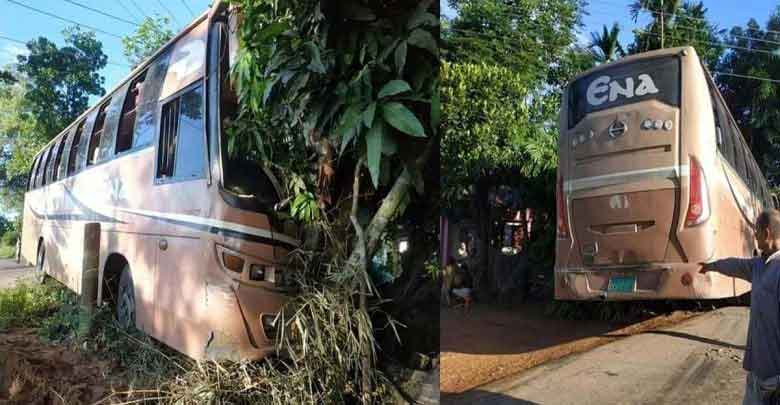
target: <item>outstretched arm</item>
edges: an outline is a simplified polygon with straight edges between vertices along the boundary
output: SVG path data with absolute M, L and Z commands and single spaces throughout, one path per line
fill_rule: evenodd
M 706 263 L 699 263 L 701 267 L 699 272 L 703 274 L 709 271 L 713 271 L 732 277 L 740 278 L 748 281 L 752 281 L 752 275 L 754 266 L 756 260 L 761 260 L 761 258 L 728 258 Z

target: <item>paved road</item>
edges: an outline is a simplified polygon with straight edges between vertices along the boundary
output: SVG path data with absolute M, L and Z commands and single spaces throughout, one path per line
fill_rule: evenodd
M 33 268 L 28 266 L 21 265 L 10 259 L 0 259 L 0 287 L 1 289 L 12 287 L 17 281 L 17 280 L 31 277 L 33 272 Z
M 445 403 L 502 405 L 507 404 L 594 404 L 739 404 L 743 395 L 745 374 L 741 367 L 747 328 L 748 308 L 731 307 L 721 309 L 690 320 L 670 329 L 658 330 L 625 338 L 582 354 L 572 356 L 540 366 L 518 375 L 476 389 Z

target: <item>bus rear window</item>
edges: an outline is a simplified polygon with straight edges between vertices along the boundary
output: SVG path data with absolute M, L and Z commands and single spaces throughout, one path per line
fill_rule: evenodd
M 574 127 L 588 114 L 594 112 L 632 103 L 653 99 L 672 106 L 680 106 L 680 59 L 674 55 L 670 57 L 654 58 L 616 65 L 616 66 L 595 72 L 579 79 L 570 86 L 568 123 L 570 128 Z

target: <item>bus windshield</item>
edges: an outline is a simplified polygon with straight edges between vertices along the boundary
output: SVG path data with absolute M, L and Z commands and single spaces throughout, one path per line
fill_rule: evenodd
M 633 62 L 623 63 L 594 72 L 577 80 L 570 86 L 568 123 L 570 128 L 574 127 L 589 113 L 607 109 L 622 105 L 653 99 L 672 106 L 680 106 L 680 59 L 674 55 L 666 57 L 645 59 Z
M 265 168 L 258 157 L 242 153 L 229 154 L 227 146 L 228 137 L 225 136 L 230 125 L 237 117 L 239 108 L 237 96 L 231 82 L 229 73 L 231 57 L 229 47 L 229 35 L 224 25 L 220 42 L 220 108 L 222 131 L 221 144 L 222 154 L 222 177 L 223 195 L 230 204 L 240 208 L 258 211 L 268 211 L 281 200 L 281 191 L 277 180 L 269 169 Z

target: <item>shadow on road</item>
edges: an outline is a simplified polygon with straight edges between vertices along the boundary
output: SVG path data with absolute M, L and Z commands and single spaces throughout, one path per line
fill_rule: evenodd
M 441 404 L 454 405 L 478 404 L 489 405 L 541 405 L 535 402 L 513 398 L 503 394 L 490 392 L 479 390 L 474 390 L 462 395 L 441 394 Z
M 641 334 L 650 334 L 665 335 L 699 342 L 738 350 L 745 350 L 745 346 L 741 345 L 737 345 L 730 343 L 708 338 L 690 334 L 681 332 L 658 330 L 646 331 Z M 627 337 L 631 335 L 620 334 L 615 335 L 608 335 L 611 337 Z
M 486 355 L 519 354 L 532 352 L 589 337 L 596 337 L 609 334 L 631 324 L 627 322 L 620 323 L 594 320 L 574 320 L 556 319 L 545 314 L 545 303 L 527 303 L 511 309 L 501 309 L 485 306 L 474 306 L 468 314 L 461 310 L 441 307 L 440 316 L 441 327 L 440 352 L 462 353 Z

